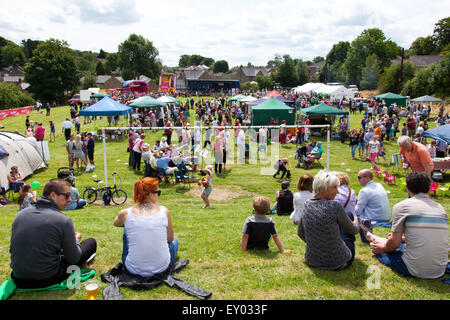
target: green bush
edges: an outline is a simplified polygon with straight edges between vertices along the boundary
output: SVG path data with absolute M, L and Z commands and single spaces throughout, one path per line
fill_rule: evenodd
M 0 109 L 11 109 L 23 107 L 32 105 L 35 103 L 34 99 L 29 96 L 21 91 L 19 87 L 15 84 L 2 82 L 0 85 Z

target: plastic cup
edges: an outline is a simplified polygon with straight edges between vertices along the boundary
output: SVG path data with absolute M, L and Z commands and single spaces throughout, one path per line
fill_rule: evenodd
M 86 291 L 88 299 L 89 300 L 97 300 L 98 284 L 95 282 L 91 282 L 86 285 Z

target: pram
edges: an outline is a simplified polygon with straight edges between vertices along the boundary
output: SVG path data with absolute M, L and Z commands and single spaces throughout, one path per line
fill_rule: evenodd
M 307 154 L 307 148 L 306 146 L 302 146 L 298 148 L 294 156 L 298 161 L 296 167 L 299 168 L 301 167 L 305 169 L 309 169 L 313 167 L 313 165 L 312 161 L 308 159 Z
M 75 182 L 76 178 L 74 175 L 74 169 L 69 167 L 60 167 L 57 172 L 57 177 L 58 179 L 62 179 L 67 181 L 73 186 L 75 186 Z

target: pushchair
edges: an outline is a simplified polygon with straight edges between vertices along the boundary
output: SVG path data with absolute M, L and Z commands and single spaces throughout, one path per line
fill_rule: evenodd
M 294 158 L 297 158 L 298 162 L 296 166 L 298 168 L 303 167 L 301 168 L 308 169 L 309 169 L 313 167 L 313 165 L 312 161 L 308 159 L 307 154 L 307 148 L 306 146 L 302 146 L 298 148 L 295 155 L 294 154 Z
M 60 167 L 57 172 L 57 177 L 58 179 L 62 179 L 68 181 L 74 188 L 76 178 L 74 175 L 74 169 L 69 167 Z

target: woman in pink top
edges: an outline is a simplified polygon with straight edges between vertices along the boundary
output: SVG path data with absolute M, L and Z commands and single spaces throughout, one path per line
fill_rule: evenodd
M 35 137 L 37 141 L 43 141 L 45 136 L 45 129 L 42 125 L 42 123 L 38 123 L 38 127 L 35 130 Z

